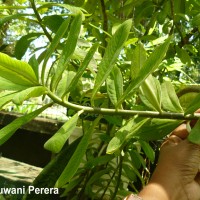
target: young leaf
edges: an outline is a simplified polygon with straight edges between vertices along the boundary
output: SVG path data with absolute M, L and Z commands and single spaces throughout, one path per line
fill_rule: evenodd
M 16 84 L 22 85 L 25 86 L 31 86 L 38 85 L 38 82 L 35 74 L 33 70 L 29 64 L 28 63 L 11 58 L 7 55 L 2 53 L 0 53 L 0 77 L 2 77 Z
M 30 34 L 23 36 L 17 41 L 15 48 L 15 57 L 20 60 L 21 60 L 21 59 L 24 55 L 29 47 L 31 42 L 32 42 L 40 36 L 43 34 L 41 33 L 30 33 Z
M 119 27 L 111 39 L 105 51 L 104 57 L 102 59 L 101 63 L 99 64 L 98 71 L 92 95 L 92 100 L 100 87 L 109 75 L 113 68 L 114 64 L 116 61 L 122 48 L 128 37 L 132 22 L 131 20 L 127 20 L 119 26 Z
M 142 82 L 154 71 L 156 70 L 159 65 L 162 61 L 168 49 L 171 39 L 172 36 L 170 36 L 162 45 L 158 46 L 145 62 L 139 73 L 137 75 L 131 82 L 127 88 L 124 93 L 121 97 L 118 102 L 118 106 L 125 100 L 128 95 L 138 87 L 139 87 Z
M 178 98 L 176 94 L 175 90 L 173 86 L 170 81 L 164 81 L 166 82 L 162 83 L 161 87 L 162 91 L 162 107 L 168 111 L 177 112 L 183 112 L 183 110 L 181 106 Z
M 193 113 L 200 108 L 200 94 L 198 94 L 191 102 L 188 107 L 187 107 L 185 111 L 185 115 L 188 114 L 192 114 Z
M 73 117 L 68 120 L 55 134 L 44 144 L 44 148 L 48 150 L 53 152 L 54 153 L 59 153 L 62 148 L 67 140 L 73 132 L 75 130 L 76 126 L 80 113 L 76 113 Z
M 162 112 L 161 107 L 161 89 L 159 81 L 151 75 L 149 75 L 149 77 L 141 84 L 140 89 L 140 90 L 142 94 L 148 101 L 152 106 L 154 109 L 160 112 Z
M 68 38 L 65 44 L 65 46 L 63 50 L 60 58 L 58 64 L 55 75 L 54 76 L 52 79 L 51 84 L 51 89 L 55 90 L 61 78 L 63 73 L 66 68 L 66 65 L 70 58 L 70 57 L 73 53 L 76 47 L 77 42 L 81 27 L 82 21 L 82 17 L 81 13 L 78 13 L 75 17 L 71 24 Z
M 75 76 L 72 80 L 70 84 L 63 95 L 63 96 L 67 94 L 69 92 L 76 87 L 77 84 L 80 77 L 81 77 L 85 70 L 88 66 L 96 51 L 99 45 L 98 43 L 95 43 L 88 52 L 84 60 L 83 59 L 82 65 L 78 70 Z
M 107 91 L 110 99 L 114 106 L 115 105 L 116 105 L 118 100 L 123 93 L 123 79 L 120 69 L 117 67 L 115 65 L 110 75 L 110 77 L 108 77 L 106 81 L 107 85 Z
M 188 138 L 189 141 L 195 144 L 196 144 L 200 145 L 200 118 L 196 123 L 195 125 L 190 132 Z
M 70 20 L 70 17 L 63 22 L 58 30 L 55 35 L 50 45 L 45 54 L 44 63 L 43 61 L 42 69 L 41 78 L 44 83 L 44 81 L 45 71 L 47 63 L 49 59 L 52 55 L 55 50 L 60 42 L 61 39 L 68 29 L 69 24 Z
M 48 104 L 44 106 L 37 110 L 33 112 L 23 116 L 16 119 L 6 126 L 1 129 L 0 132 L 0 145 L 1 145 L 7 141 L 15 132 L 18 129 L 23 125 L 27 123 L 36 117 L 47 108 L 51 105 L 53 104 Z
M 23 103 L 23 101 L 24 101 L 32 97 L 37 97 L 42 95 L 46 92 L 46 88 L 42 86 L 34 86 L 36 87 L 31 87 L 26 89 L 19 92 L 14 96 L 12 100 L 14 102 L 12 103 L 18 104 L 19 104 L 19 105 Z
M 79 144 L 74 153 L 72 157 L 65 168 L 61 175 L 58 179 L 55 185 L 55 187 L 61 187 L 71 180 L 71 179 L 74 175 L 78 169 L 80 164 L 82 160 L 88 145 L 91 137 L 96 126 L 101 118 L 101 116 L 97 117 L 90 127 L 85 133 Z

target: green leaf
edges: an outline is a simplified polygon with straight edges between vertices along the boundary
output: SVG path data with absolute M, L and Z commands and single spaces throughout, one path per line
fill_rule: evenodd
M 188 138 L 189 141 L 195 144 L 196 144 L 200 145 L 200 118 L 196 123 L 195 125 L 190 132 Z
M 133 135 L 134 131 L 137 132 L 139 128 L 149 120 L 150 119 L 146 119 L 141 121 L 137 123 L 135 123 L 135 119 L 131 119 L 121 128 L 117 131 L 115 135 L 111 140 L 108 145 L 106 152 L 107 154 L 111 154 L 118 151 L 121 148 L 125 141 Z M 130 136 L 130 130 L 132 134 Z
M 139 140 L 141 141 L 139 141 L 143 150 L 145 154 L 149 159 L 151 162 L 152 164 L 154 162 L 155 158 L 155 153 L 151 146 L 145 141 Z
M 27 87 L 22 85 L 16 84 L 8 80 L 1 77 L 0 78 L 0 91 L 2 90 L 6 90 L 17 91 L 26 89 Z
M 54 152 L 52 153 L 56 153 L 60 152 L 60 151 L 66 142 L 67 140 L 73 132 L 75 130 L 76 126 L 80 113 L 77 113 L 67 121 L 52 137 L 44 144 L 44 148 L 48 150 Z
M 159 81 L 151 75 L 149 75 L 149 77 L 141 84 L 140 89 L 141 93 L 148 101 L 156 111 L 162 112 L 161 107 L 161 89 Z
M 50 29 L 53 33 L 57 33 L 58 30 L 62 25 L 64 21 L 63 17 L 59 15 L 49 15 L 51 16 L 47 16 L 43 17 L 42 21 L 44 25 Z
M 107 85 L 107 92 L 110 99 L 114 106 L 115 105 L 116 105 L 118 100 L 123 93 L 123 79 L 120 69 L 116 66 L 115 65 L 110 75 L 110 77 L 108 77 L 106 81 Z
M 34 86 L 36 87 L 31 87 L 24 90 L 20 92 L 19 92 L 14 96 L 12 102 L 13 100 L 13 103 L 21 105 L 23 102 L 24 101 L 32 97 L 37 97 L 42 95 L 46 92 L 46 88 L 42 86 Z
M 158 46 L 145 62 L 144 65 L 138 74 L 131 82 L 127 88 L 124 93 L 121 97 L 118 102 L 118 106 L 126 99 L 128 95 L 138 87 L 139 87 L 142 82 L 153 72 L 157 69 L 159 65 L 162 61 L 168 49 L 171 39 L 172 36 L 170 36 L 162 45 Z
M 37 176 L 31 185 L 32 185 L 36 188 L 53 188 L 57 180 L 67 164 L 72 156 L 80 141 L 81 137 L 79 138 L 69 145 L 65 145 L 59 154 L 55 156 L 55 158 L 50 161 L 44 168 L 41 173 Z M 40 200 L 48 200 L 52 198 L 52 194 L 42 194 L 38 195 L 37 193 L 26 193 L 26 194 L 23 199 L 24 200 L 31 200 L 35 199 Z
M 23 116 L 16 119 L 6 126 L 0 130 L 0 145 L 1 145 L 7 141 L 15 132 L 18 129 L 23 125 L 27 123 L 36 117 L 47 108 L 52 104 L 48 104 L 44 106 L 37 110 L 33 112 Z
M 29 64 L 25 62 L 17 60 L 14 59 L 6 55 L 7 54 L 0 53 L 0 77 L 2 77 L 16 84 L 22 85 L 25 86 L 31 86 L 38 85 L 38 82 L 35 74 L 33 70 Z
M 5 105 L 10 102 L 11 102 L 13 98 L 17 93 L 18 92 L 11 92 L 13 91 L 9 92 L 11 91 L 7 92 L 8 91 L 4 92 L 3 91 L 3 95 L 1 91 L 0 96 L 0 109 Z
M 68 29 L 69 24 L 70 20 L 70 17 L 64 21 L 59 28 L 54 37 L 49 47 L 45 53 L 45 56 L 44 61 L 42 66 L 42 70 L 41 77 L 42 81 L 44 82 L 45 71 L 47 63 L 49 59 L 52 55 L 55 50 L 60 42 L 61 39 Z
M 132 22 L 131 20 L 127 20 L 119 26 L 119 27 L 111 39 L 105 51 L 104 57 L 102 59 L 101 63 L 99 64 L 98 71 L 92 95 L 92 100 L 100 87 L 109 75 L 112 70 L 115 63 L 119 55 L 122 48 L 128 37 Z
M 165 110 L 175 112 L 183 112 L 183 110 L 181 106 L 178 98 L 176 94 L 175 90 L 173 86 L 170 81 L 166 81 L 164 82 L 163 82 L 161 86 L 162 92 L 162 106 Z
M 29 62 L 29 64 L 32 68 L 38 80 L 39 78 L 39 63 L 35 56 L 35 53 L 29 60 L 28 64 Z
M 95 119 L 95 120 L 85 133 L 79 144 L 74 153 L 72 157 L 65 168 L 61 175 L 57 181 L 55 185 L 55 187 L 61 187 L 71 180 L 71 179 L 74 175 L 78 169 L 81 162 L 85 153 L 91 137 L 96 126 L 101 118 L 101 116 L 100 116 Z
M 200 94 L 199 94 L 192 100 L 191 101 L 191 102 L 187 107 L 185 111 L 185 115 L 194 113 L 196 111 L 200 108 Z
M 69 92 L 75 88 L 76 88 L 76 86 L 78 82 L 80 77 L 81 77 L 85 70 L 88 66 L 94 55 L 94 54 L 96 51 L 99 45 L 98 43 L 95 43 L 88 52 L 84 60 L 83 61 L 81 66 L 76 73 L 76 74 L 73 78 L 70 84 L 63 95 L 63 96 L 67 94 Z
M 132 129 L 127 137 L 130 138 L 135 137 L 142 140 L 151 141 L 159 140 L 161 139 L 170 133 L 184 121 L 180 120 L 162 119 L 150 119 L 152 120 L 147 120 L 146 124 L 145 122 L 136 132 L 134 129 Z
M 29 47 L 30 47 L 30 43 L 32 42 L 40 36 L 43 34 L 41 33 L 32 33 L 28 34 L 24 36 L 21 37 L 17 42 L 15 48 L 15 57 L 20 60 L 24 55 Z
M 61 79 L 62 75 L 64 71 L 67 67 L 66 65 L 69 60 L 71 55 L 74 53 L 79 35 L 81 27 L 82 21 L 82 17 L 80 12 L 79 14 L 77 14 L 71 24 L 69 33 L 68 38 L 66 42 L 63 50 L 59 60 L 55 75 L 54 76 L 52 79 L 51 83 L 51 87 L 54 91 L 55 90 L 58 84 Z
M 144 63 L 146 60 L 146 52 L 143 45 L 140 43 L 135 47 L 137 48 L 133 49 L 132 54 L 133 59 L 132 57 L 131 68 L 131 77 L 133 80 L 135 76 L 136 77 L 139 73 L 144 64 Z

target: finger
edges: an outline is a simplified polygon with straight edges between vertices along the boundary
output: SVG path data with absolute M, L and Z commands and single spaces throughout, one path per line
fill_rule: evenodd
M 170 135 L 171 137 L 171 135 L 175 135 L 182 139 L 186 139 L 189 133 L 188 132 L 186 128 L 186 124 L 182 124 L 176 128 Z
M 175 135 L 171 135 L 171 136 L 167 138 L 163 144 L 162 143 L 161 147 L 168 145 L 172 145 L 180 143 L 182 140 L 181 138 Z

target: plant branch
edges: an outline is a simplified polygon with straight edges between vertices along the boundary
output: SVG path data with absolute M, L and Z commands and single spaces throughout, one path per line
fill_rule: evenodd
M 165 119 L 169 119 L 188 120 L 196 120 L 200 118 L 200 113 L 197 113 L 185 115 L 184 113 L 180 113 L 164 112 L 158 113 L 160 112 L 154 111 L 148 111 L 132 110 L 128 110 L 104 108 L 93 107 L 78 105 L 67 101 L 63 101 L 62 99 L 58 97 L 50 91 L 47 94 L 54 102 L 65 107 L 72 109 L 77 111 L 82 110 L 86 113 L 92 113 L 106 115 L 116 115 L 125 116 L 129 117 L 137 115 L 141 117 L 156 118 Z
M 42 20 L 37 10 L 34 0 L 30 0 L 30 3 L 36 17 L 38 21 L 38 22 L 46 36 L 49 40 L 50 41 L 52 41 L 51 35 L 49 34 L 45 26 L 43 25 Z

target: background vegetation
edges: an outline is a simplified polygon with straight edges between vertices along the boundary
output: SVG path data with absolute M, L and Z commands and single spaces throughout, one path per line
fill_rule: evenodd
M 131 192 L 138 192 L 148 181 L 154 167 L 159 145 L 163 138 L 181 123 L 194 119 L 199 119 L 199 115 L 194 113 L 199 107 L 200 94 L 199 79 L 200 60 L 199 56 L 200 40 L 199 36 L 200 18 L 200 4 L 198 0 L 96 0 L 61 0 L 57 1 L 27 0 L 3 0 L 0 9 L 0 108 L 5 110 L 10 104 L 21 105 L 25 102 L 36 101 L 40 102 L 41 106 L 27 111 L 25 115 L 0 130 L 0 144 L 4 143 L 14 134 L 16 130 L 51 106 L 59 105 L 67 110 L 66 114 L 68 119 L 57 133 L 44 144 L 44 148 L 56 154 L 55 158 L 48 164 L 32 184 L 36 187 L 60 187 L 62 196 L 66 199 L 121 199 Z M 83 134 L 72 143 L 67 142 L 77 126 L 81 126 Z M 200 143 L 200 138 L 197 129 L 192 129 L 188 140 L 193 142 Z M 24 196 L 24 199 L 51 199 L 48 195 L 36 196 L 32 194 Z M 191 128 L 188 122 L 188 130 Z

